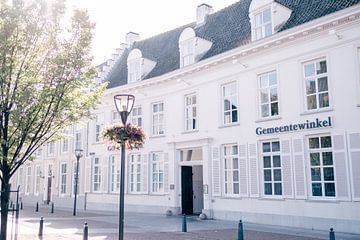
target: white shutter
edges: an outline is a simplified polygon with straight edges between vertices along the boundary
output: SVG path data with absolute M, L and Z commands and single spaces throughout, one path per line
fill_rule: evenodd
M 305 158 L 304 153 L 303 138 L 299 138 L 297 139 L 293 139 L 293 158 L 294 166 L 295 194 L 296 199 L 305 199 L 307 198 L 306 187 L 305 166 Z
M 336 184 L 335 182 L 336 190 L 336 198 L 339 200 L 345 200 L 349 201 L 350 199 L 350 193 L 348 175 L 348 171 L 345 140 L 345 136 L 343 134 L 339 135 L 333 135 L 332 137 L 333 151 L 333 157 L 335 169 L 335 174 Z
M 125 162 L 124 167 L 125 165 L 124 176 L 124 193 L 127 194 L 129 189 L 130 169 L 130 160 L 131 154 L 128 154 L 126 158 L 125 156 Z M 120 169 L 119 168 L 120 173 L 120 184 L 122 184 L 121 181 L 121 155 L 120 158 L 119 163 Z
M 294 197 L 293 190 L 292 171 L 291 154 L 291 145 L 289 140 L 282 140 L 281 143 L 281 153 L 282 173 L 282 183 L 283 181 L 282 187 L 282 191 L 284 198 L 292 198 Z
M 221 196 L 221 191 L 220 164 L 220 156 L 219 147 L 212 147 L 212 153 L 211 151 L 212 157 L 212 192 L 213 196 Z
M 142 154 L 141 157 L 141 184 L 142 188 L 141 190 L 142 192 L 147 194 L 148 192 L 148 161 L 147 154 Z
M 164 153 L 164 193 L 168 193 L 169 191 L 169 155 L 168 153 Z
M 259 172 L 258 168 L 257 149 L 257 145 L 256 143 L 254 144 L 249 144 L 248 147 L 249 170 L 250 192 L 250 197 L 259 197 Z
M 247 197 L 248 195 L 248 184 L 247 165 L 247 146 L 246 144 L 243 144 L 239 145 L 239 161 L 240 181 L 240 196 L 244 196 Z
M 351 176 L 352 190 L 352 196 L 354 201 L 360 201 L 360 133 L 350 133 L 349 136 L 349 141 L 350 161 L 351 170 L 350 172 Z

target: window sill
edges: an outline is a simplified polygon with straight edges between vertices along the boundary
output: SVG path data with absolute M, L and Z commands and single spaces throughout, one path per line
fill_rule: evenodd
M 184 131 L 180 134 L 189 134 L 199 132 L 199 130 L 197 129 L 194 130 Z
M 155 135 L 149 136 L 149 139 L 154 138 L 160 138 L 165 137 L 165 134 L 160 134 L 162 135 Z
M 332 198 L 323 198 L 315 199 L 317 198 L 313 198 L 305 200 L 305 202 L 321 203 L 340 203 L 340 201 L 335 198 L 331 199 Z
M 216 198 L 223 199 L 234 199 L 238 200 L 243 198 L 239 195 L 227 195 L 223 196 L 220 196 Z
M 263 196 L 259 196 L 261 197 L 257 200 L 265 201 L 269 201 L 267 200 L 272 201 L 285 201 L 284 197 L 283 196 L 279 197 Z
M 255 120 L 255 123 L 257 123 L 269 121 L 278 120 L 282 118 L 282 117 L 278 115 L 279 116 L 274 116 L 265 118 L 261 118 L 257 120 Z
M 238 122 L 234 122 L 236 123 L 223 124 L 218 127 L 219 128 L 224 128 L 236 126 L 240 126 L 240 123 Z
M 331 107 L 322 109 L 309 110 L 305 111 L 301 113 L 300 112 L 300 116 L 315 114 L 320 113 L 326 112 L 330 112 L 333 111 L 333 108 L 329 108 Z

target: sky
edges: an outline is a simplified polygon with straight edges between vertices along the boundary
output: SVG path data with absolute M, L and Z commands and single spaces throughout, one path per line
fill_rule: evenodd
M 125 42 L 125 34 L 131 31 L 139 33 L 142 40 L 192 22 L 196 20 L 196 7 L 201 4 L 205 3 L 212 6 L 215 12 L 239 0 L 187 0 L 178 1 L 170 0 L 79 0 L 67 0 L 67 4 L 69 11 L 73 8 L 87 9 L 90 16 L 90 20 L 96 24 L 94 37 L 92 45 L 92 53 L 94 56 L 93 64 L 97 65 L 109 59 L 121 43 Z

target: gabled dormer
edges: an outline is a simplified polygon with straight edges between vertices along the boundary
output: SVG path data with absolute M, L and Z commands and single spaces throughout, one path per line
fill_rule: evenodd
M 270 36 L 278 31 L 283 24 L 288 20 L 291 14 L 292 10 L 278 3 L 273 0 L 253 0 L 250 5 L 249 11 L 249 15 L 251 26 L 251 31 L 252 41 L 258 40 L 266 37 Z
M 156 64 L 156 62 L 149 59 L 143 57 L 142 52 L 138 49 L 133 49 L 129 54 L 127 59 L 128 77 L 128 83 L 131 83 L 139 81 L 145 78 L 147 74 L 148 74 L 152 71 Z
M 189 27 L 185 29 L 184 29 L 181 34 L 179 38 L 180 63 L 180 67 L 184 67 L 192 64 L 195 63 L 201 59 L 211 47 L 213 43 L 209 41 L 196 36 L 194 29 L 193 29 Z

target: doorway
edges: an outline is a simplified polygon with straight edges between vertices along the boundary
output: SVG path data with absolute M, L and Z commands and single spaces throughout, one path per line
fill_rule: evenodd
M 47 185 L 47 189 L 46 200 L 46 204 L 50 204 L 51 200 L 52 184 L 53 173 L 52 172 L 52 165 L 49 165 L 48 168 Z
M 203 174 L 201 165 L 196 165 L 194 166 L 182 166 L 181 169 L 181 206 L 183 214 L 201 214 L 203 207 Z

